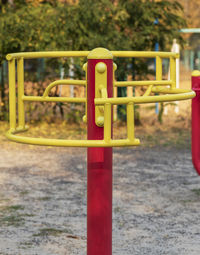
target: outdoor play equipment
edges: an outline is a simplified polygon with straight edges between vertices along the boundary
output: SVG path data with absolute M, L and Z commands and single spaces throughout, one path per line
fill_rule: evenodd
M 195 90 L 196 96 L 196 97 L 192 99 L 192 158 L 193 164 L 198 174 L 200 175 L 200 134 L 199 130 L 200 120 L 200 71 L 196 71 L 198 70 L 192 72 L 192 88 L 194 92 Z
M 134 104 L 139 104 L 161 102 L 190 99 L 195 96 L 195 92 L 191 90 L 179 89 L 176 88 L 176 60 L 179 56 L 178 54 L 169 52 L 145 52 L 123 51 L 109 51 L 103 48 L 97 48 L 91 51 L 51 52 L 19 53 L 6 55 L 9 63 L 9 105 L 10 129 L 7 133 L 7 137 L 13 141 L 30 144 L 42 145 L 59 146 L 88 147 L 87 152 L 88 181 L 87 186 L 87 255 L 112 255 L 112 147 L 121 146 L 132 146 L 139 145 L 140 141 L 134 137 Z M 24 103 L 34 101 L 51 102 L 84 103 L 86 106 L 86 113 L 83 119 L 87 124 L 87 140 L 67 140 L 55 139 L 35 138 L 18 135 L 16 134 L 27 130 L 25 123 Z M 42 96 L 32 96 L 24 95 L 24 59 L 39 58 L 59 58 L 61 57 L 87 57 L 87 62 L 83 65 L 86 75 L 86 80 L 57 80 L 48 85 Z M 117 68 L 113 61 L 115 57 L 156 58 L 156 79 L 143 81 L 115 81 L 114 74 Z M 127 139 L 113 139 L 112 123 L 113 121 L 113 106 L 125 104 L 127 111 Z M 49 93 L 52 88 L 59 85 L 77 85 L 86 87 L 86 98 L 50 97 Z M 113 98 L 113 87 L 129 87 L 143 86 L 147 88 L 142 96 Z M 169 58 L 170 62 L 170 80 L 164 80 L 162 76 L 162 58 Z M 17 116 L 16 111 L 16 93 L 15 89 L 16 85 L 15 64 L 17 60 L 17 77 L 18 91 L 17 95 L 18 111 L 18 126 L 16 120 Z

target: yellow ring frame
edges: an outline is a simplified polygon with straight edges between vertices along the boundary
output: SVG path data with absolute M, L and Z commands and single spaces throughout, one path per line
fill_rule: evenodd
M 178 54 L 169 52 L 147 52 L 125 51 L 111 51 L 110 53 L 115 57 L 123 57 L 156 58 L 156 80 L 150 81 L 136 81 L 114 82 L 114 87 L 143 86 L 149 86 L 143 96 L 135 97 L 106 98 L 105 93 L 102 93 L 102 98 L 95 98 L 95 103 L 96 107 L 104 107 L 104 140 L 64 140 L 58 139 L 36 138 L 15 135 L 25 131 L 28 129 L 25 125 L 24 108 L 24 101 L 30 101 L 53 102 L 86 103 L 86 98 L 49 97 L 48 94 L 53 87 L 63 84 L 66 85 L 74 85 L 87 86 L 86 81 L 84 80 L 59 80 L 52 83 L 47 87 L 42 97 L 30 96 L 24 96 L 24 59 L 40 58 L 81 57 L 87 57 L 90 51 L 63 51 L 59 52 L 41 52 L 15 53 L 6 55 L 9 63 L 9 105 L 10 129 L 6 134 L 7 138 L 13 141 L 22 143 L 38 145 L 55 146 L 84 147 L 114 147 L 140 145 L 140 141 L 134 137 L 134 104 L 138 104 L 184 100 L 195 97 L 195 92 L 191 90 L 180 89 L 176 89 L 176 58 L 180 58 Z M 111 139 L 111 114 L 113 105 L 118 105 L 121 104 L 126 104 L 127 108 L 127 138 L 115 140 Z M 162 80 L 162 58 L 170 58 L 170 81 Z M 16 126 L 16 103 L 15 80 L 15 60 L 17 60 L 18 90 L 18 126 Z M 150 92 L 163 94 L 165 95 L 150 96 Z M 84 68 L 87 74 L 87 64 Z

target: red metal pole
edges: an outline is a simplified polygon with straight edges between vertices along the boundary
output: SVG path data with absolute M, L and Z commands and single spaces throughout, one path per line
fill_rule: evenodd
M 192 89 L 195 91 L 196 95 L 197 96 L 192 99 L 192 158 L 193 164 L 198 174 L 200 175 L 200 71 L 193 71 L 192 76 Z
M 87 165 L 88 169 L 87 184 L 87 255 L 112 255 L 112 148 L 88 148 L 87 153 Z M 92 51 L 88 56 L 87 77 L 87 118 L 88 140 L 96 140 L 103 139 L 103 127 L 98 127 L 95 123 L 95 108 L 94 104 L 95 92 L 95 67 L 97 63 L 102 62 L 106 64 L 107 68 L 107 85 L 108 97 L 113 97 L 113 62 L 111 53 L 107 49 L 97 48 Z

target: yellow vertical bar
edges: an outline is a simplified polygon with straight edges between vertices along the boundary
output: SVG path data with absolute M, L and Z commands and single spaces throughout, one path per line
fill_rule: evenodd
M 156 57 L 156 80 L 162 80 L 162 61 L 161 57 L 157 56 Z
M 13 59 L 8 62 L 9 64 L 9 116 L 10 126 L 10 130 L 13 131 L 16 129 L 16 101 L 15 80 L 15 59 Z
M 174 57 L 170 57 L 170 79 L 172 82 L 171 88 L 174 89 L 172 88 L 176 88 L 176 59 Z
M 115 85 L 115 71 L 117 70 L 117 66 L 114 62 L 113 67 L 113 97 L 117 97 L 117 87 Z M 116 121 L 117 119 L 117 105 L 114 105 L 113 108 L 113 121 Z
M 117 97 L 117 87 L 115 85 L 113 93 L 114 97 Z M 117 106 L 116 104 L 115 106 Z
M 111 105 L 110 103 L 106 103 L 105 105 L 104 112 L 104 138 L 105 142 L 107 142 L 108 144 L 111 139 L 111 127 L 112 123 L 110 122 L 112 122 L 111 115 Z
M 128 86 L 127 89 L 127 97 L 132 97 L 133 95 L 133 87 L 132 86 Z
M 133 141 L 134 139 L 134 106 L 133 102 L 129 102 L 127 105 L 127 136 L 130 141 Z
M 86 123 L 87 123 L 87 81 L 88 83 L 87 78 L 87 64 L 86 62 L 83 66 L 83 70 L 85 71 L 85 81 L 86 79 L 85 93 L 86 100 L 85 107 L 85 115 L 83 117 L 83 122 Z
M 24 107 L 24 103 L 22 99 L 22 98 L 24 95 L 24 62 L 23 58 L 21 58 L 17 60 L 17 69 L 18 87 L 18 125 L 19 129 L 24 129 L 25 127 L 25 118 Z

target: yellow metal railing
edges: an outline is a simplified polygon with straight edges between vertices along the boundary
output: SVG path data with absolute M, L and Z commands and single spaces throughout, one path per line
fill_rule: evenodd
M 107 98 L 107 88 L 105 82 L 105 77 L 100 75 L 95 82 L 99 84 L 98 90 L 95 92 L 96 96 L 95 100 L 96 112 L 101 117 L 100 126 L 104 126 L 104 140 L 66 140 L 56 139 L 34 138 L 16 135 L 16 133 L 22 132 L 27 130 L 27 126 L 25 126 L 25 118 L 24 105 L 25 101 L 54 102 L 82 103 L 87 104 L 87 89 L 86 90 L 86 98 L 52 97 L 49 94 L 52 88 L 59 85 L 73 85 L 84 86 L 87 88 L 87 63 L 83 66 L 86 73 L 86 80 L 61 80 L 55 81 L 48 85 L 42 96 L 28 96 L 24 95 L 24 59 L 41 58 L 81 57 L 87 57 L 90 51 L 63 51 L 59 52 L 41 52 L 19 53 L 8 54 L 7 58 L 9 66 L 9 110 L 10 128 L 6 135 L 11 140 L 18 142 L 31 144 L 57 146 L 90 147 L 103 147 L 126 146 L 139 145 L 140 141 L 134 137 L 134 104 L 139 104 L 172 101 L 183 100 L 192 98 L 196 95 L 192 90 L 176 89 L 176 58 L 180 57 L 177 53 L 159 52 L 145 52 L 123 51 L 111 51 L 112 55 L 116 57 L 156 58 L 156 80 L 140 81 L 114 81 L 114 87 L 128 87 L 147 86 L 146 90 L 142 96 L 133 97 Z M 111 138 L 112 116 L 112 110 L 114 105 L 125 104 L 127 111 L 127 138 L 114 140 Z M 162 80 L 162 58 L 170 58 L 170 80 Z M 16 111 L 16 71 L 15 66 L 17 60 L 17 82 L 18 86 L 17 97 L 18 110 Z M 84 118 L 84 122 L 87 122 L 87 110 Z M 17 116 L 16 112 L 18 113 L 18 126 L 16 122 Z M 153 93 L 157 93 L 160 95 L 150 95 Z M 114 63 L 114 70 L 116 70 L 116 66 Z

